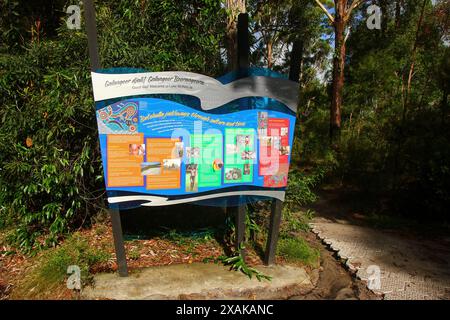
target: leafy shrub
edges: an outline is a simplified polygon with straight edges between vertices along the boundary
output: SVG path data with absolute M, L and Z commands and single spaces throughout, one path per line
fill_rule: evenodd
M 291 210 L 298 210 L 302 206 L 312 203 L 317 200 L 317 196 L 313 189 L 319 185 L 323 180 L 327 173 L 331 171 L 331 164 L 317 166 L 312 172 L 307 173 L 297 170 L 292 170 L 289 174 L 289 178 L 287 187 L 286 192 L 286 198 L 283 206 Z
M 283 216 L 281 228 L 280 233 L 288 236 L 302 231 L 306 231 L 310 230 L 309 224 L 313 218 L 315 214 L 314 210 L 298 211 L 294 212 L 290 210 L 286 207 L 284 207 L 282 212 Z
M 13 22 L 4 20 L 5 28 L 16 34 L 0 35 L 9 39 L 0 45 L 0 224 L 15 225 L 15 231 L 9 239 L 26 251 L 57 244 L 61 236 L 89 222 L 91 216 L 103 208 L 103 194 L 102 167 L 98 143 L 94 104 L 92 97 L 89 62 L 85 30 L 67 30 L 64 19 L 60 21 L 61 27 L 29 42 L 28 28 L 13 28 Z M 219 21 L 225 21 L 220 2 L 207 0 L 198 2 L 157 0 L 151 2 L 130 0 L 120 1 L 104 0 L 96 3 L 100 53 L 103 67 L 139 67 L 155 71 L 175 69 L 213 74 L 221 72 L 222 66 L 218 47 L 225 30 Z M 9 8 L 15 12 L 23 9 L 25 14 L 30 7 L 5 7 L 0 5 L 2 17 Z M 16 38 L 24 38 L 23 49 L 13 45 Z M 63 11 L 64 1 L 57 1 L 54 9 Z M 21 23 L 32 23 L 24 19 Z
M 0 178 L 0 216 L 7 216 L 15 222 L 17 230 L 11 239 L 26 251 L 41 245 L 55 245 L 60 235 L 70 230 L 70 226 L 80 226 L 90 214 L 103 205 L 99 193 L 101 166 L 96 136 L 93 101 L 90 96 L 89 83 L 89 76 L 85 71 L 87 60 L 80 64 L 75 53 L 83 50 L 84 43 L 81 38 L 63 44 L 51 41 L 31 45 L 24 54 L 0 60 L 0 87 L 4 93 L 0 99 L 3 107 L 0 111 L 0 161 L 1 165 Z M 41 234 L 49 235 L 39 242 L 35 242 Z

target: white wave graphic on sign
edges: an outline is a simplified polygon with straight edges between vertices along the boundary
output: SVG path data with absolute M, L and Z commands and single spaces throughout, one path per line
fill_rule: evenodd
M 181 94 L 194 96 L 200 98 L 202 110 L 210 110 L 219 107 L 236 99 L 248 97 L 266 97 L 280 101 L 293 111 L 296 112 L 297 108 L 298 94 L 298 83 L 287 79 L 262 76 L 255 76 L 243 78 L 224 85 L 219 81 L 213 78 L 207 76 L 189 72 L 176 72 L 153 72 L 137 73 L 109 74 L 92 72 L 92 78 L 94 97 L 95 101 L 100 101 L 119 97 L 145 95 L 148 94 Z

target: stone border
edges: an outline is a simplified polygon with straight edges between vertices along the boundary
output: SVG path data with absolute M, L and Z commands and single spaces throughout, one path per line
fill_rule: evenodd
M 361 278 L 358 274 L 359 267 L 354 265 L 350 261 L 350 257 L 344 256 L 340 254 L 340 250 L 334 247 L 332 241 L 323 236 L 319 230 L 315 228 L 315 223 L 309 223 L 310 231 L 315 234 L 318 239 L 325 245 L 327 249 L 333 252 L 337 259 L 346 270 L 350 272 L 351 276 L 364 283 L 367 289 L 374 294 L 380 297 L 384 300 L 385 294 L 381 292 L 377 292 L 369 288 L 366 280 Z

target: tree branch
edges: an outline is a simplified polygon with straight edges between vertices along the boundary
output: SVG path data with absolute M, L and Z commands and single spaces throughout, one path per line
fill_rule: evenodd
M 347 30 L 344 40 L 344 44 L 346 43 L 351 33 L 351 25 L 350 25 Z
M 367 1 L 368 0 L 354 0 L 350 6 L 347 10 L 345 14 L 345 20 L 347 21 L 349 19 L 352 12 L 352 11 L 363 3 Z
M 315 1 L 319 7 L 323 10 L 333 25 L 334 21 L 334 18 L 329 12 L 326 8 L 319 0 L 315 0 Z

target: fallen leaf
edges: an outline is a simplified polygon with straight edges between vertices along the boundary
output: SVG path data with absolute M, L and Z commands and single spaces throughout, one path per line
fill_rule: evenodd
M 33 144 L 33 142 L 31 138 L 29 137 L 27 137 L 26 140 L 26 146 L 29 148 L 31 148 Z

